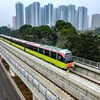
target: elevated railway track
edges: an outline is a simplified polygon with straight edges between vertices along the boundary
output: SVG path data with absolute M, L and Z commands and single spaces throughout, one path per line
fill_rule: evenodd
M 66 74 L 66 72 L 56 67 L 54 67 L 54 66 L 43 61 L 42 60 L 35 57 L 24 52 L 23 54 L 23 51 L 15 49 L 15 47 L 13 47 L 4 42 L 0 40 L 0 44 L 5 48 L 10 51 L 11 51 L 11 53 L 15 55 L 28 64 L 29 66 L 34 67 L 35 70 L 38 70 L 38 72 L 43 74 L 47 79 L 52 80 L 50 81 L 55 83 L 53 84 L 55 84 L 68 93 L 73 95 L 73 97 L 77 98 L 75 99 L 90 100 L 88 99 L 96 100 L 100 99 L 100 92 L 99 88 L 100 88 L 99 86 L 96 86 L 91 83 L 87 83 L 78 77 L 70 74 Z M 98 88 L 97 90 L 95 89 Z M 90 84 L 92 85 L 89 85 Z

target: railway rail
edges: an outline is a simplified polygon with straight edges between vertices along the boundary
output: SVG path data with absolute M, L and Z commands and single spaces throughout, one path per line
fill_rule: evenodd
M 86 75 L 76 71 L 71 70 L 70 72 L 71 72 L 81 77 L 94 83 L 98 85 L 100 85 L 100 81 L 90 77 Z

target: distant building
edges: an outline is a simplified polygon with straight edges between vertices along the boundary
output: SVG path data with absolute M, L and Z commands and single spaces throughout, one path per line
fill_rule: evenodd
M 50 25 L 51 26 L 52 25 L 53 15 L 53 4 L 48 3 L 50 4 L 46 5 L 44 5 L 44 24 L 46 25 Z
M 41 11 L 40 7 L 40 3 L 39 2 L 35 2 L 29 5 L 30 6 L 25 7 L 25 18 L 26 24 L 29 24 L 33 26 L 40 26 L 41 24 L 41 14 L 40 9 Z
M 75 8 L 76 10 L 75 5 L 68 5 L 67 8 L 68 9 L 66 13 L 68 18 L 67 21 L 68 19 L 68 23 L 69 22 L 75 27 L 76 26 L 75 23 L 75 16 L 76 12 Z
M 30 21 L 30 9 L 28 5 L 26 8 L 25 6 L 25 24 L 31 24 Z
M 68 16 L 67 11 L 67 7 L 64 5 L 62 5 L 58 7 L 58 16 L 57 14 L 58 18 L 56 19 L 61 20 L 68 21 L 67 17 L 68 19 L 67 14 Z
M 41 16 L 40 15 L 40 3 L 38 2 L 34 2 L 32 5 L 33 10 L 32 8 L 31 10 L 32 14 L 31 12 L 33 19 L 32 18 L 33 23 L 33 26 L 40 26 L 41 25 L 40 20 Z
M 86 26 L 86 28 L 89 28 L 89 15 L 87 15 Z
M 49 11 L 48 5 L 44 5 L 44 25 L 47 25 L 49 22 L 49 14 L 48 9 Z
M 16 29 L 16 16 L 13 16 L 12 19 L 13 24 L 13 28 Z
M 78 23 L 77 21 L 78 26 L 78 30 L 82 30 L 87 29 L 87 17 L 88 19 L 87 15 L 88 17 L 87 12 L 87 8 L 83 6 L 82 7 L 78 7 Z
M 49 23 L 47 23 L 51 26 L 52 25 L 53 15 L 53 4 L 50 4 L 49 2 L 48 6 L 48 10 L 49 14 L 48 12 L 49 16 L 48 14 L 49 19 Z
M 56 25 L 55 24 L 58 19 L 58 8 L 54 8 L 53 11 L 53 16 L 52 21 L 52 25 Z
M 17 2 L 16 5 L 16 28 L 19 29 L 24 23 L 24 17 L 23 4 L 21 2 Z
M 100 27 L 100 14 L 93 14 L 92 17 L 92 26 L 91 24 L 92 28 L 95 28 Z
M 78 19 L 79 21 L 78 16 L 78 10 L 75 10 L 75 27 L 78 31 Z
M 44 9 L 45 8 L 41 7 L 41 25 L 44 25 L 45 24 L 44 13 Z

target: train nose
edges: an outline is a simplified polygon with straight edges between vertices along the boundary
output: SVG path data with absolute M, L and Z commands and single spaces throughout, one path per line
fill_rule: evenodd
M 71 61 L 71 63 L 68 63 L 68 68 L 74 67 L 74 65 Z

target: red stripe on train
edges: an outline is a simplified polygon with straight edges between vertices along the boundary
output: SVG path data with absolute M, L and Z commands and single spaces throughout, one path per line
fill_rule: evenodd
M 67 63 L 68 67 L 68 68 L 72 67 L 72 61 L 71 63 Z

